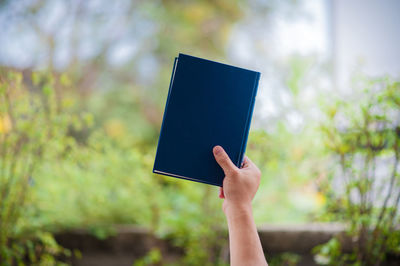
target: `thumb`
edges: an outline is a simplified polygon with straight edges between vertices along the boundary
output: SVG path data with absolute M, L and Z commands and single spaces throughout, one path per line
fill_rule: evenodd
M 233 164 L 228 155 L 221 146 L 215 146 L 213 149 L 214 156 L 217 162 L 223 170 L 226 176 L 230 171 L 236 170 L 237 167 Z

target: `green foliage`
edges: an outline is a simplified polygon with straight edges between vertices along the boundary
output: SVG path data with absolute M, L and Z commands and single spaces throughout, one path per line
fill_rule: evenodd
M 160 265 L 161 259 L 162 259 L 162 255 L 159 249 L 151 249 L 153 250 L 149 251 L 147 255 L 139 260 L 135 261 L 133 264 L 133 266 L 143 266 L 156 265 Z
M 49 73 L 36 72 L 31 75 L 3 71 L 0 75 L 0 98 L 11 92 L 11 99 L 1 98 L 0 102 L 6 100 L 21 109 L 15 122 L 4 104 L 0 104 L 0 144 L 11 143 L 6 152 L 1 153 L 0 162 L 7 172 L 11 164 L 9 151 L 22 138 L 22 151 L 15 159 L 15 175 L 0 175 L 0 190 L 12 188 L 5 201 L 0 201 L 0 231 L 2 237 L 1 248 L 10 246 L 9 238 L 27 247 L 25 237 L 32 236 L 34 245 L 39 245 L 38 234 L 59 231 L 72 228 L 85 228 L 102 239 L 113 233 L 113 224 L 133 224 L 149 228 L 162 237 L 171 238 L 174 244 L 184 249 L 185 255 L 179 263 L 187 265 L 226 265 L 227 237 L 217 189 L 208 186 L 156 175 L 151 172 L 171 70 L 172 58 L 181 52 L 217 59 L 225 59 L 224 53 L 232 26 L 248 11 L 244 1 L 237 0 L 197 1 L 96 1 L 60 2 L 59 6 L 48 0 L 38 1 L 30 1 L 19 7 L 13 18 L 23 30 L 39 40 L 46 53 L 38 53 L 37 62 L 48 67 Z M 275 132 L 267 133 L 262 130 L 255 130 L 250 134 L 247 154 L 263 171 L 262 183 L 254 204 L 254 213 L 257 223 L 274 222 L 304 222 L 310 219 L 308 214 L 324 205 L 324 197 L 317 192 L 311 180 L 312 173 L 321 171 L 318 156 L 320 143 L 309 129 L 296 135 L 280 124 Z M 282 70 L 288 73 L 287 85 L 294 96 L 298 96 L 309 79 L 304 78 L 307 67 L 314 64 L 307 58 L 297 57 L 292 60 L 290 69 Z M 122 64 L 110 65 L 113 51 L 118 51 L 121 44 L 133 44 L 135 51 Z M 63 73 L 57 73 L 54 66 L 59 49 L 71 50 L 71 60 L 67 62 Z M 49 30 L 42 20 L 54 6 L 67 11 L 56 15 L 57 30 Z M 159 253 L 155 249 L 138 264 L 159 263 Z M 277 6 L 279 0 L 260 5 L 265 17 Z M 44 247 L 42 254 L 53 256 L 63 255 L 62 248 L 47 252 Z M 21 258 L 26 255 L 12 253 L 7 258 Z M 152 72 L 151 80 L 145 80 L 143 72 Z M 22 167 L 32 165 L 32 171 L 22 173 Z M 92 46 L 90 56 L 85 55 L 87 46 Z M 118 28 L 118 34 L 110 34 L 110 29 Z M 295 101 L 296 108 L 305 105 Z M 21 125 L 21 130 L 16 130 L 16 123 Z M 143 71 L 142 66 L 153 68 Z M 9 210 L 14 210 L 16 214 L 9 214 Z M 67 27 L 70 34 L 64 34 Z
M 272 223 L 296 223 L 307 222 L 311 220 L 313 213 L 316 213 L 325 204 L 325 197 L 317 189 L 314 181 L 312 177 L 324 171 L 324 163 L 321 158 L 320 141 L 314 132 L 311 128 L 297 134 L 291 132 L 280 123 L 275 133 L 268 133 L 262 130 L 252 131 L 249 137 L 248 146 L 246 152 L 247 156 L 259 167 L 262 173 L 260 188 L 254 200 L 254 215 L 257 223 L 259 224 L 267 222 Z
M 162 237 L 171 238 L 173 243 L 184 250 L 185 255 L 180 262 L 187 265 L 226 265 L 227 235 L 217 188 L 151 174 L 152 167 L 171 70 L 171 60 L 179 51 L 205 57 L 225 60 L 224 51 L 232 26 L 247 11 L 243 1 L 220 0 L 216 1 L 128 1 L 124 4 L 104 1 L 94 5 L 83 3 L 76 9 L 73 2 L 66 2 L 61 5 L 68 11 L 58 16 L 60 30 L 71 20 L 71 35 L 60 37 L 62 30 L 48 31 L 40 20 L 52 6 L 52 2 L 45 0 L 38 5 L 29 1 L 14 17 L 25 29 L 50 47 L 47 56 L 49 73 L 33 73 L 30 77 L 17 74 L 20 83 L 27 84 L 24 92 L 46 101 L 37 108 L 43 111 L 30 113 L 44 120 L 35 131 L 43 134 L 41 156 L 32 156 L 36 160 L 35 169 L 30 176 L 25 203 L 17 208 L 21 212 L 14 227 L 15 235 L 25 236 L 33 232 L 55 232 L 73 228 L 85 228 L 101 239 L 114 233 L 113 224 L 133 224 L 149 228 Z M 280 124 L 276 132 L 268 134 L 261 130 L 255 130 L 250 134 L 247 155 L 260 166 L 264 174 L 260 190 L 254 203 L 254 212 L 257 223 L 274 222 L 303 222 L 308 220 L 310 211 L 318 209 L 324 200 L 310 182 L 311 172 L 316 171 L 315 154 L 308 146 L 317 146 L 311 132 L 304 132 L 300 136 L 292 133 Z M 299 94 L 299 83 L 305 74 L 301 64 L 311 65 L 304 57 L 294 60 L 287 83 L 294 95 Z M 108 60 L 121 43 L 134 43 L 137 51 L 121 65 L 110 66 Z M 65 68 L 65 73 L 57 73 L 53 67 L 58 48 L 70 43 L 72 56 Z M 151 71 L 154 80 L 144 81 L 141 67 L 146 65 L 155 66 Z M 86 43 L 93 45 L 92 56 L 81 58 L 79 47 L 86 47 Z M 266 14 L 270 11 L 279 2 L 266 4 Z M 7 117 L 0 124 L 0 130 L 8 128 Z M 13 102 L 21 106 L 30 106 L 14 97 Z M 119 28 L 119 34 L 109 34 L 109 28 Z M 7 80 L 0 84 L 0 90 L 10 85 Z M 156 253 L 149 253 L 151 263 L 158 263 L 152 259 Z M 49 119 L 45 117 L 51 112 L 56 114 Z M 57 135 L 46 134 L 47 129 Z M 149 59 L 155 64 L 147 64 Z
M 68 255 L 68 251 L 58 246 L 50 234 L 43 229 L 53 232 L 70 228 L 87 228 L 99 237 L 106 237 L 113 233 L 112 224 L 136 224 L 146 226 L 156 231 L 162 236 L 176 238 L 175 244 L 186 249 L 187 255 L 183 259 L 187 265 L 213 264 L 220 259 L 219 254 L 222 246 L 226 243 L 225 239 L 226 233 L 214 233 L 224 221 L 217 196 L 217 190 L 208 186 L 199 186 L 190 182 L 180 182 L 171 178 L 153 175 L 151 169 L 154 159 L 155 143 L 155 134 L 143 137 L 143 132 L 134 127 L 126 126 L 122 119 L 113 113 L 95 118 L 90 113 L 77 113 L 74 98 L 67 94 L 59 95 L 60 89 L 53 86 L 54 79 L 43 73 L 33 73 L 32 78 L 33 90 L 21 85 L 22 75 L 12 72 L 5 72 L 14 79 L 2 80 L 2 99 L 6 104 L 1 114 L 2 171 L 6 173 L 1 180 L 1 240 L 2 259 L 4 265 L 11 265 L 15 262 L 24 262 L 55 265 L 58 257 Z M 17 153 L 13 149 L 22 141 L 21 152 Z M 27 172 L 28 165 L 35 168 Z M 15 172 L 8 171 L 15 165 Z M 204 213 L 211 213 L 204 219 Z M 144 122 L 143 130 L 147 130 Z M 39 250 L 38 254 L 31 252 Z
M 341 243 L 340 242 L 337 238 L 333 238 L 326 243 L 322 245 L 316 246 L 313 250 L 313 252 L 317 254 L 315 257 L 315 259 L 318 264 L 325 265 L 347 265 L 346 262 L 349 261 L 352 255 L 351 254 L 347 254 L 343 252 Z
M 37 231 L 32 235 L 21 237 L 11 240 L 8 247 L 3 247 L 2 254 L 2 258 L 1 265 L 58 265 L 60 266 L 67 265 L 57 258 L 71 256 L 71 251 L 60 246 L 54 239 L 52 233 Z
M 213 187 L 207 186 L 197 187 L 199 186 L 192 182 L 179 183 L 178 181 L 172 180 L 180 188 L 166 188 L 166 192 L 169 196 L 170 204 L 170 210 L 163 215 L 162 226 L 158 232 L 161 236 L 171 239 L 174 244 L 184 249 L 185 253 L 182 264 L 187 265 L 224 265 L 223 251 L 226 250 L 227 240 L 227 234 L 221 226 L 225 222 L 222 212 L 220 200 L 217 197 L 218 190 Z
M 3 265 L 12 265 L 16 263 L 21 266 L 26 261 L 36 265 L 53 264 L 57 262 L 54 256 L 68 253 L 68 251 L 58 246 L 51 234 L 40 230 L 34 231 L 28 230 L 22 234 L 21 223 L 28 223 L 20 218 L 25 216 L 25 208 L 29 207 L 30 188 L 33 184 L 36 171 L 48 151 L 47 148 L 55 143 L 63 143 L 68 123 L 68 117 L 59 112 L 53 86 L 54 81 L 52 76 L 40 73 L 33 74 L 33 88 L 27 88 L 22 82 L 23 77 L 21 73 L 0 70 L 0 186 L 0 260 Z
M 272 256 L 268 258 L 268 265 L 273 266 L 293 266 L 297 265 L 301 258 L 301 256 L 297 254 L 286 252 L 276 256 Z
M 88 112 L 80 111 L 80 103 L 74 93 L 64 89 L 68 79 L 65 74 L 55 78 L 43 73 L 34 73 L 32 77 L 33 91 L 21 85 L 21 94 L 33 101 L 37 98 L 41 99 L 33 110 L 38 111 L 27 114 L 20 114 L 19 117 L 35 116 L 43 124 L 35 124 L 35 131 L 30 128 L 30 133 L 41 133 L 40 155 L 27 148 L 27 154 L 35 159 L 35 168 L 27 182 L 29 188 L 25 194 L 25 203 L 17 207 L 22 211 L 14 226 L 15 234 L 23 236 L 46 229 L 54 232 L 71 228 L 86 228 L 99 237 L 104 238 L 113 233 L 113 224 L 135 224 L 148 227 L 162 237 L 171 239 L 174 244 L 184 249 L 185 253 L 182 263 L 189 265 L 226 265 L 227 233 L 223 228 L 225 223 L 217 188 L 157 175 L 151 173 L 158 134 L 158 130 L 141 115 L 140 99 L 134 91 L 125 90 L 111 92 L 93 97 L 88 103 Z M 280 127 L 279 134 L 273 135 L 260 131 L 253 131 L 249 140 L 248 154 L 266 174 L 260 187 L 261 192 L 255 202 L 255 215 L 258 222 L 300 219 L 304 214 L 305 209 L 289 207 L 299 199 L 287 198 L 290 193 L 281 193 L 291 188 L 290 183 L 306 184 L 313 164 L 307 159 L 312 157 L 310 152 L 306 150 L 307 142 L 295 141 L 292 136 L 284 127 Z M 25 98 L 13 98 L 12 103 L 21 107 L 28 104 Z M 290 206 L 279 211 L 274 206 L 276 201 L 280 202 L 279 206 Z M 3 131 L 10 130 L 10 126 L 4 121 Z M 278 181 L 272 178 L 277 175 L 286 176 Z M 313 205 L 314 197 L 307 199 Z M 303 202 L 306 197 L 300 192 Z
M 332 240 L 323 246 L 316 249 L 320 256 L 325 258 L 326 264 L 337 265 L 340 260 L 342 264 L 367 265 L 377 265 L 384 260 L 387 253 L 399 253 L 400 239 L 396 227 L 399 223 L 400 185 L 399 170 L 398 166 L 400 157 L 400 126 L 398 118 L 400 114 L 400 82 L 387 78 L 374 80 L 365 80 L 359 84 L 364 88 L 354 99 L 347 99 L 329 107 L 327 111 L 327 120 L 322 128 L 325 138 L 325 144 L 330 154 L 336 158 L 339 168 L 333 166 L 330 178 L 320 184 L 328 198 L 325 218 L 343 221 L 349 225 L 347 235 L 355 241 L 350 254 L 344 254 L 341 250 L 340 239 Z

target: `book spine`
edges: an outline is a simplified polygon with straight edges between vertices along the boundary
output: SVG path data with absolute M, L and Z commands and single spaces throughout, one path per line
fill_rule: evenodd
M 171 92 L 173 84 L 175 73 L 177 65 L 178 58 L 176 57 L 175 57 L 170 83 L 168 92 L 166 104 L 165 106 L 163 118 L 161 127 L 158 141 L 156 154 L 155 157 L 155 161 L 153 167 L 153 173 L 155 173 L 157 160 L 158 146 L 159 148 L 160 139 L 162 138 L 162 134 L 164 122 L 168 108 L 168 104 L 170 99 Z
M 248 137 L 254 108 L 257 93 L 258 89 L 259 81 L 260 77 L 260 73 L 257 73 L 254 84 L 253 89 L 250 107 L 249 108 L 247 120 L 246 124 L 246 128 L 244 134 L 238 161 L 237 165 L 240 169 L 243 162 L 244 156 L 246 150 Z

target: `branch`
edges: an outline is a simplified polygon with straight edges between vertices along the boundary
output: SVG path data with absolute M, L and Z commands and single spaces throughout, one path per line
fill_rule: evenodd
M 394 221 L 398 211 L 398 208 L 400 204 L 400 191 L 397 195 L 395 203 L 396 203 L 394 207 L 392 209 L 390 213 L 390 220 L 389 218 L 390 223 L 388 231 L 383 237 L 382 244 L 379 250 L 378 254 L 380 254 L 385 251 L 387 244 L 389 235 L 391 235 L 391 233 L 394 229 Z
M 387 194 L 383 205 L 381 209 L 377 223 L 375 227 L 376 228 L 378 228 L 382 220 L 387 207 L 387 205 L 392 194 L 393 189 L 396 177 L 397 169 L 398 168 L 399 156 L 397 149 L 395 152 L 395 159 L 393 169 L 391 176 L 389 190 Z

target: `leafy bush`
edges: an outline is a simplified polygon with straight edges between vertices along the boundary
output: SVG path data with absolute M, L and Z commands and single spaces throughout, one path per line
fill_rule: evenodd
M 347 234 L 354 242 L 350 253 L 346 254 L 340 238 L 333 239 L 323 246 L 316 249 L 325 264 L 334 265 L 346 265 L 351 263 L 355 265 L 378 265 L 384 260 L 387 253 L 400 253 L 400 235 L 396 227 L 399 223 L 400 185 L 399 167 L 400 153 L 400 82 L 385 78 L 370 81 L 365 80 L 359 84 L 365 89 L 353 98 L 339 101 L 328 109 L 326 122 L 322 129 L 325 136 L 326 147 L 336 163 L 332 167 L 332 171 L 329 179 L 321 184 L 328 199 L 325 219 L 338 220 L 349 224 Z
M 55 99 L 56 95 L 53 89 L 54 80 L 52 76 L 33 73 L 33 84 L 29 88 L 22 83 L 23 76 L 19 73 L 8 71 L 0 70 L 0 181 L 0 261 L 5 265 L 22 264 L 25 260 L 37 264 L 56 263 L 54 256 L 63 255 L 68 255 L 68 251 L 57 245 L 51 234 L 41 230 L 33 230 L 29 222 L 20 218 L 25 216 L 30 206 L 29 195 L 30 188 L 34 183 L 36 171 L 43 159 L 45 154 L 49 152 L 48 148 L 58 146 L 54 144 L 68 143 L 65 138 L 69 117 L 62 112 Z M 57 151 L 50 151 L 53 155 L 57 155 Z M 65 144 L 61 149 L 65 149 Z

